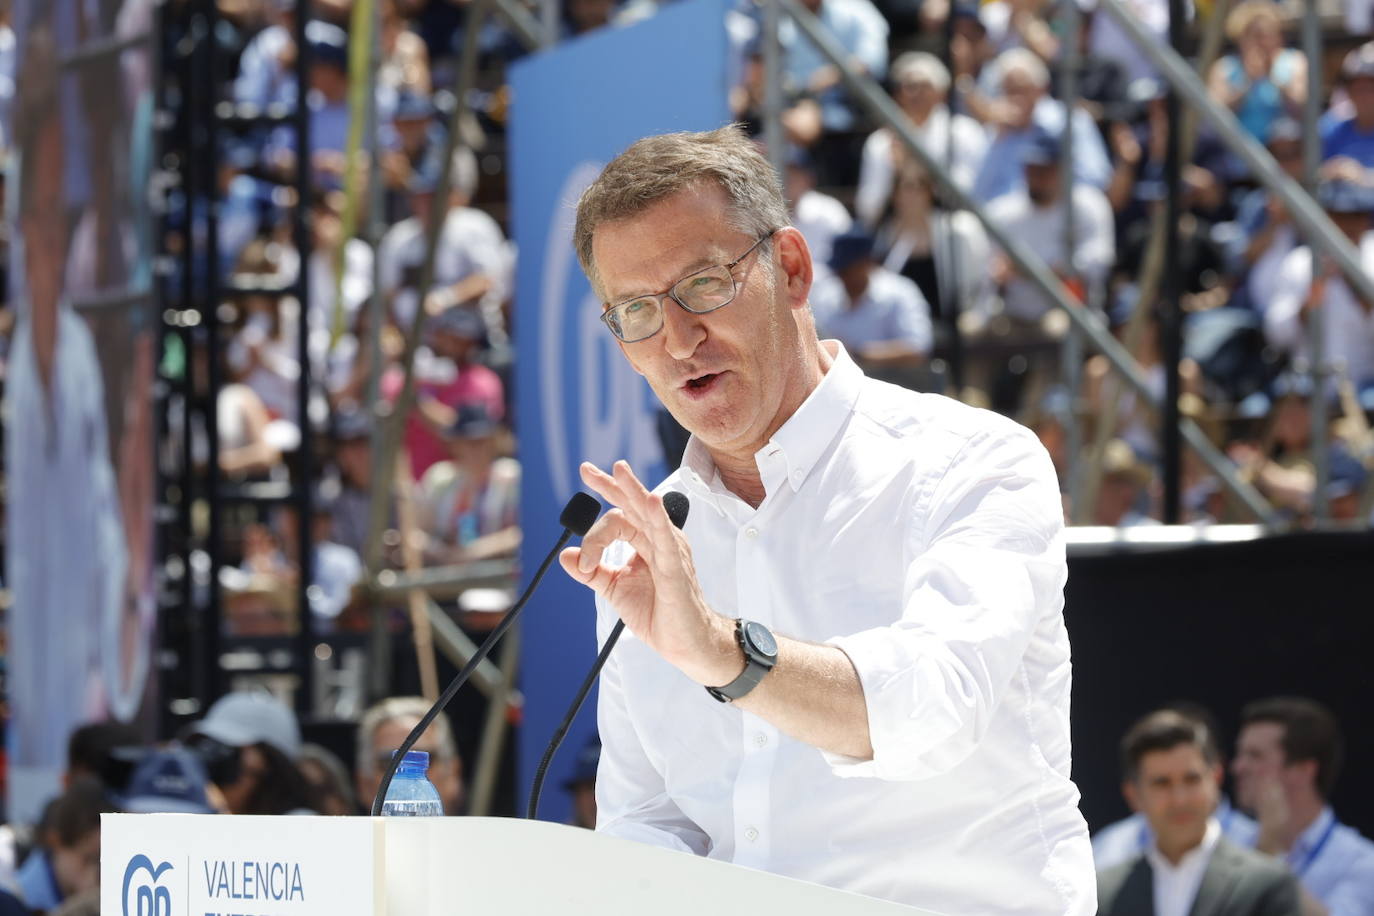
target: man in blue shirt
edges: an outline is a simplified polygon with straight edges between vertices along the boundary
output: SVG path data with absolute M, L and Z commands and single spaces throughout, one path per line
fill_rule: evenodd
M 1353 828 L 1339 823 L 1328 802 L 1341 762 L 1343 740 L 1334 715 L 1323 705 L 1302 697 L 1277 697 L 1250 703 L 1242 712 L 1242 725 L 1232 766 L 1238 804 L 1255 813 L 1260 826 L 1256 849 L 1284 860 L 1307 892 L 1331 914 L 1374 914 L 1374 844 Z
M 993 64 L 1002 96 L 994 107 L 993 138 L 974 182 L 972 197 L 980 203 L 987 203 L 999 197 L 1024 188 L 1023 151 L 1039 134 L 1061 137 L 1068 114 L 1064 105 L 1049 96 L 1049 71 L 1038 57 L 1024 48 L 1015 48 L 1001 54 Z M 1103 191 L 1110 181 L 1112 170 L 1100 132 L 1091 117 L 1081 109 L 1075 108 L 1072 115 L 1073 166 L 1075 182 L 1089 184 Z
M 1353 114 L 1329 126 L 1322 134 L 1322 148 L 1323 170 L 1331 176 L 1362 183 L 1370 183 L 1374 176 L 1374 128 L 1374 42 L 1369 42 L 1348 53 L 1342 65 L 1342 74 Z M 1341 171 L 1338 176 L 1332 169 Z

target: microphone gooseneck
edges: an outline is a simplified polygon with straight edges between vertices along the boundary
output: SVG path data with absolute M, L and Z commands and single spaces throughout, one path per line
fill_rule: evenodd
M 623 631 L 625 626 L 623 619 L 617 621 L 545 750 L 537 769 L 532 784 L 526 814 L 526 819 L 536 819 L 539 800 L 548 769 L 556 753 Z M 686 495 L 677 491 L 668 491 L 662 498 L 665 511 L 673 525 L 680 530 L 684 527 L 690 508 L 690 501 Z
M 584 492 L 577 492 L 566 504 L 560 515 L 560 523 L 564 529 L 557 542 L 540 565 L 523 593 L 451 682 L 431 708 L 407 736 L 387 767 L 371 806 L 371 816 L 380 816 L 386 794 L 401 761 L 471 675 L 513 624 L 528 602 L 535 589 L 558 554 L 573 534 L 584 536 L 595 521 L 601 507 L 595 498 Z

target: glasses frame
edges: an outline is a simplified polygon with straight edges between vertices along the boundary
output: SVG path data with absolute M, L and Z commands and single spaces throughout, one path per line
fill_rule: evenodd
M 624 343 L 640 342 L 651 338 L 663 329 L 663 300 L 668 297 L 686 312 L 697 315 L 708 314 L 731 304 L 738 295 L 740 285 L 732 271 L 764 242 L 772 237 L 780 229 L 774 229 L 757 238 L 739 257 L 727 263 L 703 267 L 678 279 L 664 292 L 633 296 L 605 309 L 599 317 L 616 339 Z M 693 309 L 677 294 L 678 287 L 701 274 L 721 268 L 725 269 L 731 278 L 732 290 L 728 298 L 720 304 L 704 310 Z M 617 332 L 609 317 L 626 305 L 646 299 L 653 299 L 659 309 L 660 323 L 654 331 L 642 337 L 627 339 Z

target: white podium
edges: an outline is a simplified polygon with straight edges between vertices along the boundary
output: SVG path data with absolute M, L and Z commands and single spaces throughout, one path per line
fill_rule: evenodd
M 501 818 L 250 817 L 181 815 L 104 815 L 102 825 L 101 912 L 107 916 L 454 916 L 458 913 L 589 916 L 689 916 L 762 912 L 804 916 L 908 916 L 926 911 L 672 851 L 655 848 L 562 825 Z

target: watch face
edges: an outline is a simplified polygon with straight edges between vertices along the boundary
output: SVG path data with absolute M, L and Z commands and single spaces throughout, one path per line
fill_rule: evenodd
M 763 625 L 753 622 L 748 622 L 744 628 L 744 635 L 746 640 L 759 654 L 770 658 L 777 655 L 777 644 L 771 632 Z

